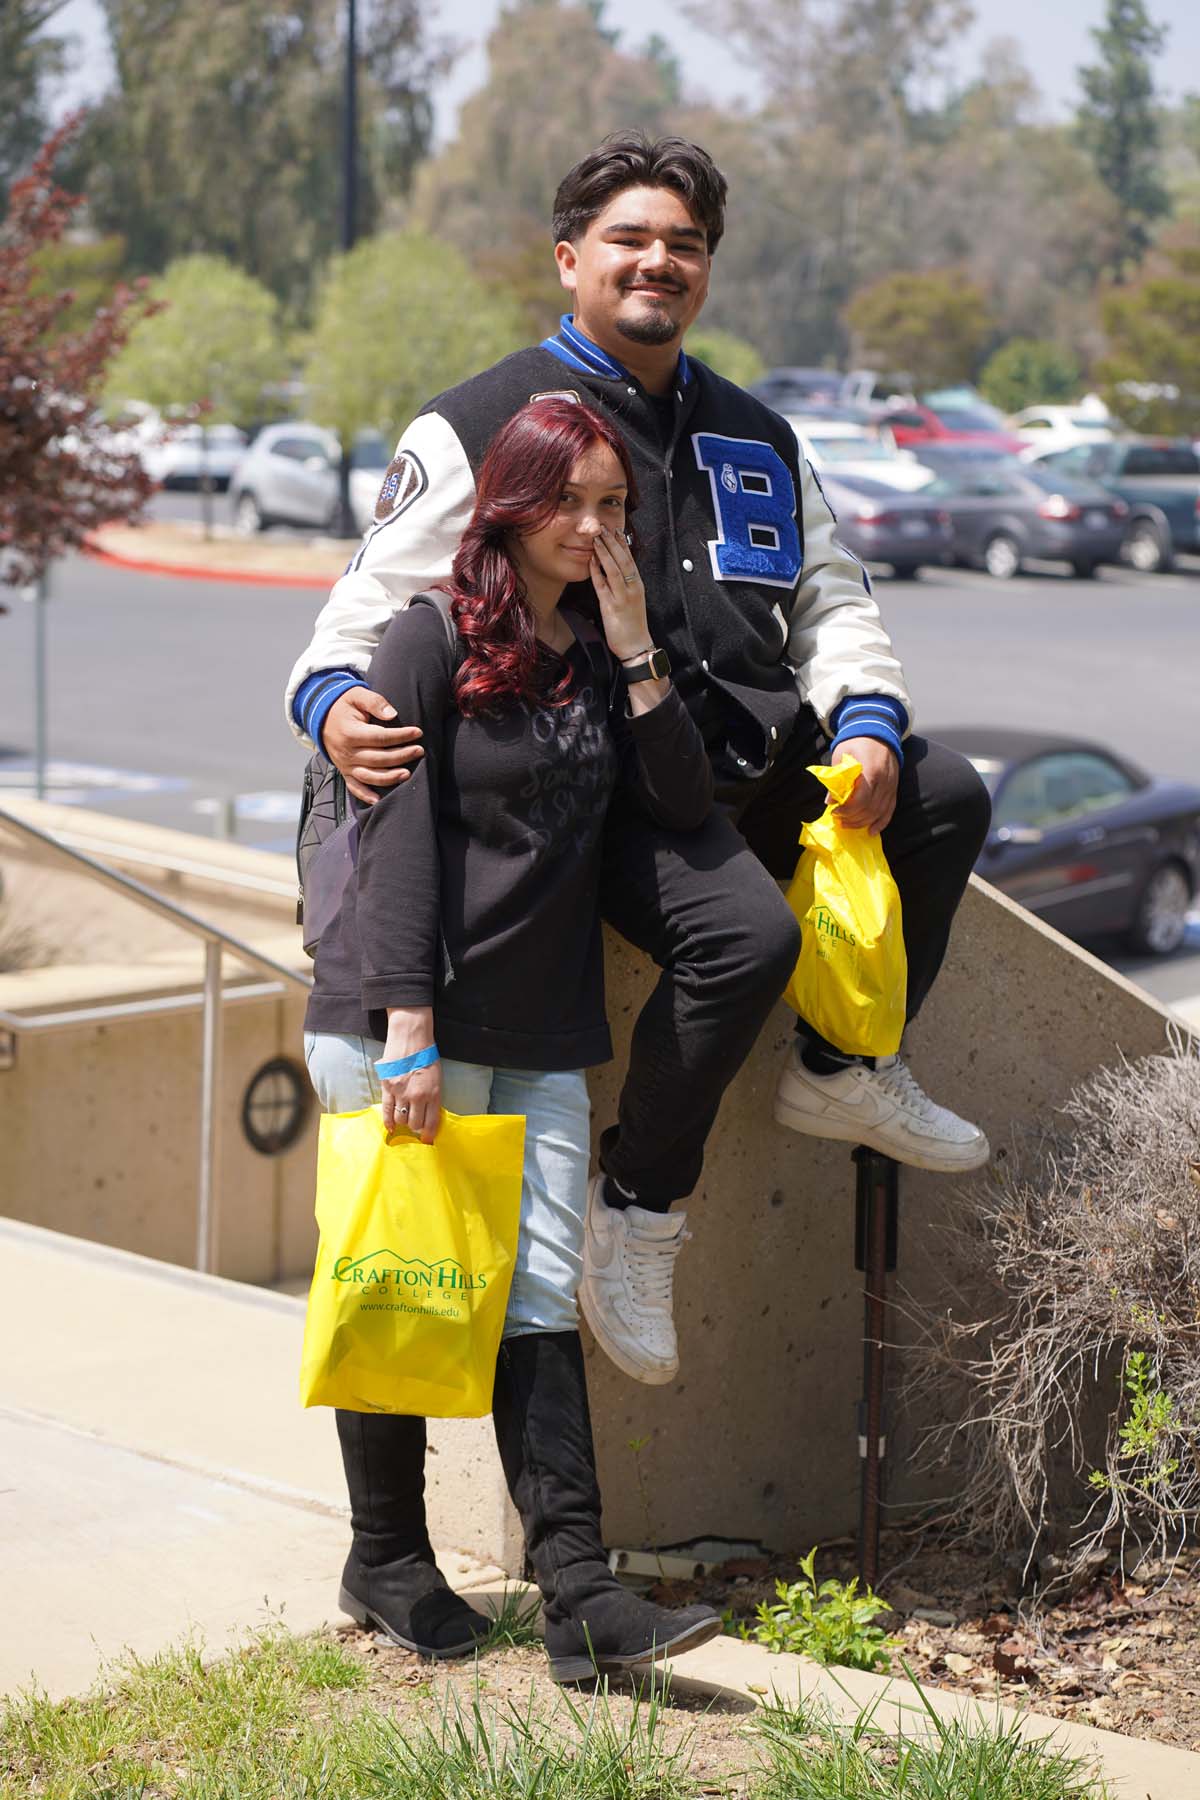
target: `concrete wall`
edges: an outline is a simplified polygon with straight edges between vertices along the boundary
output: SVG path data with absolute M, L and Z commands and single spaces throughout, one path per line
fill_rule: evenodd
M 855 1527 L 858 1499 L 856 1402 L 862 1387 L 862 1278 L 854 1269 L 854 1189 L 849 1147 L 800 1137 L 772 1122 L 771 1100 L 778 1067 L 791 1034 L 792 1014 L 780 1006 L 726 1097 L 712 1138 L 702 1182 L 687 1211 L 693 1237 L 676 1264 L 681 1376 L 672 1386 L 648 1389 L 630 1381 L 593 1349 L 588 1377 L 599 1444 L 607 1542 L 626 1545 L 675 1542 L 710 1533 L 799 1549 Z M 1164 1049 L 1167 1015 L 1148 996 L 975 879 L 959 912 L 946 965 L 932 997 L 906 1040 L 906 1057 L 929 1093 L 982 1124 L 1000 1156 L 1014 1127 L 1046 1117 L 1079 1079 L 1100 1065 Z M 925 1298 L 945 1292 L 951 1275 L 925 1221 L 955 1187 L 969 1207 L 972 1183 L 905 1169 L 901 1177 L 898 1279 Z M 610 944 L 610 989 L 618 1057 L 593 1083 L 596 1127 L 611 1120 L 631 1023 L 649 986 L 649 971 L 622 945 Z M 922 1493 L 921 1481 L 906 1466 L 903 1421 L 895 1420 L 888 1498 L 899 1502 Z M 634 1466 L 638 1459 L 650 1504 L 648 1521 Z M 630 1441 L 650 1439 L 635 1459 Z

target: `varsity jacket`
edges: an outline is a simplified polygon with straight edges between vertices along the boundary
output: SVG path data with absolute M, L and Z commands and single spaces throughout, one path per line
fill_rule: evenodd
M 669 652 L 675 685 L 698 723 L 722 776 L 753 778 L 763 773 L 786 739 L 804 703 L 813 709 L 833 743 L 850 736 L 872 735 L 900 749 L 912 721 L 911 702 L 862 566 L 836 540 L 834 515 L 788 424 L 766 406 L 697 361 L 681 355 L 669 400 L 662 402 L 565 318 L 557 335 L 509 357 L 431 401 L 402 434 L 363 542 L 318 617 L 312 641 L 292 671 L 287 690 L 288 720 L 300 738 L 317 742 L 326 712 L 340 694 L 361 681 L 389 620 L 415 594 L 444 581 L 473 506 L 476 473 L 492 436 L 507 418 L 537 395 L 570 392 L 611 415 L 629 447 L 639 491 L 631 522 L 654 640 Z M 564 597 L 580 607 L 588 590 L 581 584 Z

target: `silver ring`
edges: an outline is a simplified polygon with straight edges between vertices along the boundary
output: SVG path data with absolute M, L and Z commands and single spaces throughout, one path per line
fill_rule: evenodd
M 635 575 L 625 574 L 624 579 L 627 585 L 634 585 L 636 580 Z
M 397 1109 L 400 1116 L 408 1116 L 410 1110 L 408 1106 L 403 1106 Z

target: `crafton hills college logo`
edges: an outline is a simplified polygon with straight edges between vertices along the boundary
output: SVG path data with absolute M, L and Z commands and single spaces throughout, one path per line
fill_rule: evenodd
M 340 1257 L 335 1260 L 332 1271 L 333 1281 L 373 1288 L 382 1295 L 408 1295 L 439 1292 L 447 1294 L 486 1289 L 489 1277 L 484 1273 L 468 1271 L 456 1258 L 446 1257 L 430 1262 L 418 1257 L 406 1258 L 388 1249 L 381 1249 L 359 1258 Z
M 374 508 L 374 519 L 377 524 L 389 522 L 407 510 L 428 488 L 428 477 L 422 462 L 411 450 L 399 450 L 386 470 Z

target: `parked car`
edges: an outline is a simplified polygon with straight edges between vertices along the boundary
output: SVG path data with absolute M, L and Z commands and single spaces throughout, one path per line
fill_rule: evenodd
M 259 531 L 277 522 L 329 531 L 338 524 L 340 448 L 336 435 L 308 422 L 287 422 L 266 427 L 255 439 L 230 484 L 230 502 L 236 527 L 247 533 Z M 356 530 L 363 532 L 370 522 L 391 452 L 385 440 L 376 433 L 363 433 L 356 442 L 351 456 L 350 503 Z
M 1027 559 L 1068 562 L 1078 577 L 1092 576 L 1099 564 L 1119 561 L 1128 518 L 1128 506 L 1096 483 L 1063 478 L 1058 473 L 1010 459 L 988 459 L 942 475 L 918 491 L 918 496 L 944 507 L 952 518 L 954 560 L 985 569 L 996 579 L 1016 577 Z
M 205 426 L 195 423 L 153 426 L 147 421 L 141 426 L 139 451 L 144 468 L 157 483 L 166 488 L 197 488 L 206 477 L 219 492 L 226 490 L 247 446 L 247 435 L 233 424 L 215 423 Z
M 1191 443 L 1155 438 L 1124 437 L 1048 454 L 1038 462 L 1058 475 L 1090 478 L 1119 496 L 1129 507 L 1124 551 L 1130 563 L 1143 574 L 1169 570 L 1177 553 L 1200 553 L 1200 457 Z
M 1024 448 L 1023 441 L 1005 426 L 1001 415 L 981 401 L 975 406 L 961 405 L 933 407 L 926 400 L 891 405 L 877 415 L 879 424 L 890 430 L 898 447 L 920 451 L 930 444 L 964 442 L 1005 454 L 1017 455 Z
M 1114 423 L 1110 415 L 1063 405 L 1027 407 L 1008 418 L 1007 427 L 1021 439 L 1025 447 L 1021 454 L 1030 459 L 1083 444 L 1091 444 L 1107 441 L 1115 435 Z
M 772 370 L 748 386 L 748 391 L 778 412 L 785 413 L 804 410 L 809 404 L 830 404 L 838 399 L 843 377 L 838 371 L 807 367 L 781 367 Z
M 1102 745 L 1080 739 L 998 727 L 934 730 L 931 735 L 968 756 L 990 789 L 993 808 L 991 830 L 977 865 L 977 873 L 1066 935 L 1079 939 L 1120 932 L 1138 954 L 1169 954 L 1180 946 L 1200 881 L 1200 787 L 1153 777 Z
M 922 485 L 929 477 L 910 456 L 899 454 L 889 435 L 843 418 L 806 416 L 788 418 L 803 454 L 816 470 L 860 474 L 883 481 L 895 488 L 911 489 Z
M 840 468 L 820 474 L 821 486 L 838 519 L 838 540 L 860 561 L 890 565 L 897 578 L 914 578 L 922 566 L 948 563 L 952 557 L 953 529 L 948 511 L 918 494 L 906 493 L 865 476 L 844 473 Z

